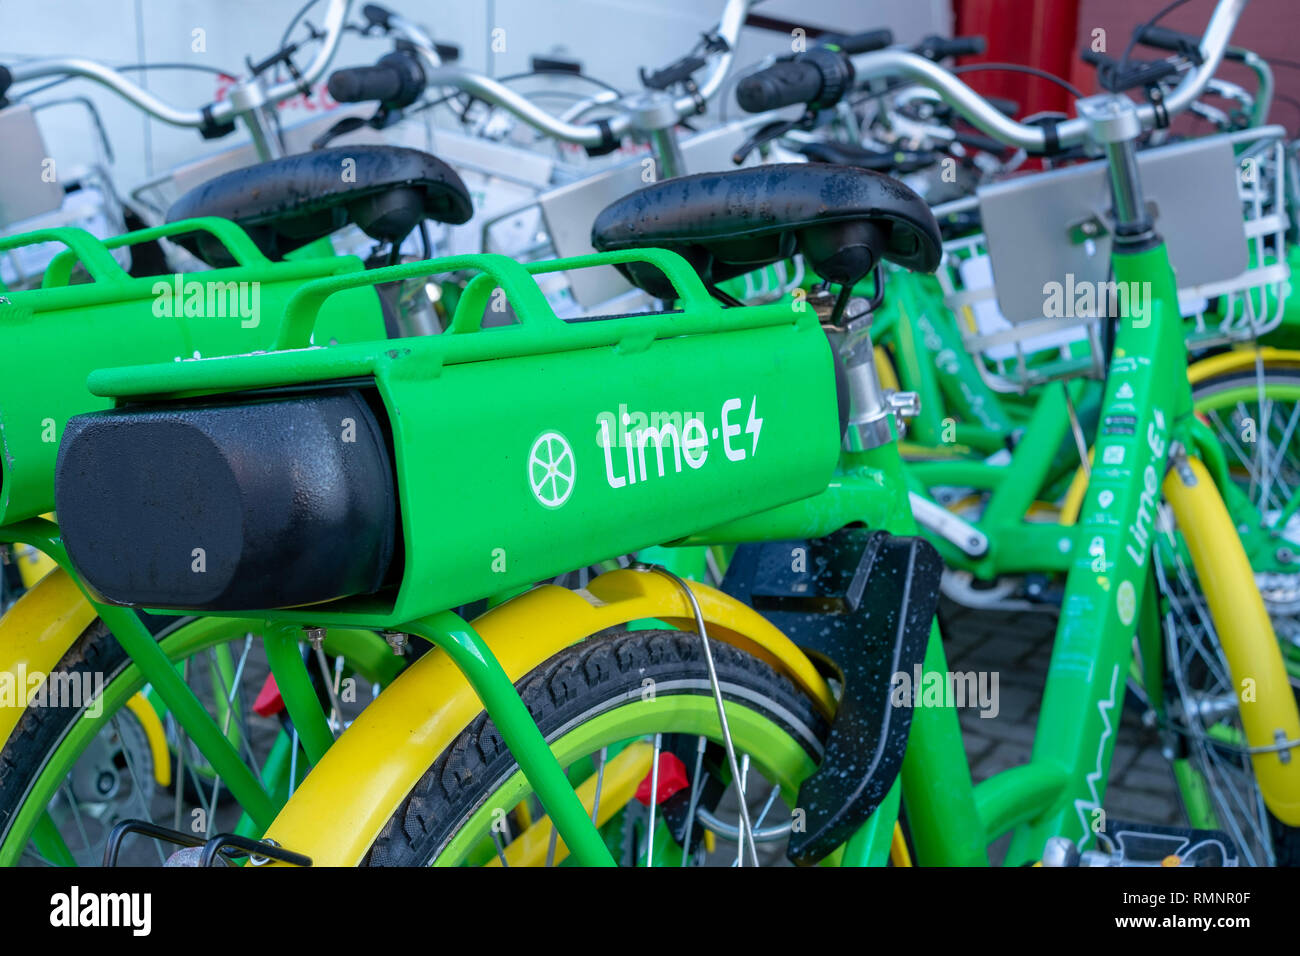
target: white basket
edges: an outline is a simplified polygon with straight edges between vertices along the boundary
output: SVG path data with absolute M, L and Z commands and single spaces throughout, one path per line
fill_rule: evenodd
M 1290 274 L 1286 254 L 1288 161 L 1281 127 L 1266 127 L 1218 136 L 1218 142 L 1231 144 L 1237 160 L 1236 189 L 1241 211 L 1240 227 L 1250 254 L 1245 268 L 1235 276 L 1181 286 L 1178 299 L 1188 323 L 1188 345 L 1192 350 L 1257 338 L 1276 328 L 1282 320 Z M 1044 314 L 1003 314 L 994 279 L 996 260 L 983 233 L 946 242 L 937 277 L 969 351 L 980 360 L 975 363 L 986 383 L 998 392 L 1022 393 L 1044 382 L 1082 376 L 1103 377 L 1104 371 L 1100 341 L 1100 314 L 1052 318 Z M 1002 247 L 1002 274 L 1017 281 L 1018 251 L 1042 261 L 1041 243 L 1060 244 L 1063 259 L 1083 248 L 1100 255 L 1105 251 L 1094 242 L 1077 238 L 1078 221 L 1048 222 L 1026 231 L 1022 243 L 1040 245 L 1039 249 Z M 936 215 L 966 211 L 981 205 L 981 195 L 936 208 Z M 1000 186 L 1001 195 L 1035 187 L 1035 176 Z M 1216 235 L 1213 221 L 1197 222 L 1208 238 Z M 1229 196 L 1218 206 L 1226 217 L 1234 209 Z M 1237 224 L 1227 222 L 1218 231 L 1219 242 Z M 1184 143 L 1181 151 L 1168 154 L 1176 158 L 1191 152 Z M 1178 239 L 1186 245 L 1186 230 L 1180 230 Z
M 79 170 L 69 174 L 69 181 L 77 183 L 81 187 L 65 194 L 62 206 L 56 210 L 9 226 L 0 232 L 4 234 L 14 234 L 61 227 L 78 227 L 101 239 L 111 238 L 125 231 L 123 210 L 112 190 L 111 182 L 103 169 L 97 166 L 87 170 Z M 12 249 L 0 254 L 0 279 L 9 289 L 37 288 L 51 260 L 66 248 L 59 242 L 44 242 Z M 128 268 L 131 262 L 129 249 L 119 248 L 109 252 L 123 269 Z
M 1189 347 L 1196 349 L 1257 338 L 1273 330 L 1282 322 L 1290 274 L 1286 246 L 1288 224 L 1287 193 L 1288 164 L 1283 134 L 1252 137 L 1234 133 L 1234 140 L 1245 144 L 1238 161 L 1237 185 L 1243 208 L 1246 235 L 1254 265 L 1235 280 L 1179 290 L 1180 301 L 1195 307 L 1185 313 L 1195 319 L 1195 330 L 1189 337 Z M 1219 320 L 1204 313 L 1207 302 L 1216 297 L 1222 297 Z M 1262 133 L 1277 127 L 1243 133 Z

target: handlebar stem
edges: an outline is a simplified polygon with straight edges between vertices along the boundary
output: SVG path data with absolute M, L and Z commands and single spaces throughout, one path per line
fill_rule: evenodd
M 281 137 L 272 115 L 274 104 L 269 98 L 262 78 L 256 76 L 231 89 L 227 98 L 235 114 L 241 119 L 248 130 L 259 160 L 265 161 L 286 155 Z

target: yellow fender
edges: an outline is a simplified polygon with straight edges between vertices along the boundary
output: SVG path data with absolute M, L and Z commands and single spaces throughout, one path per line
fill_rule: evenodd
M 72 578 L 50 561 L 53 568 L 26 591 L 0 621 L 0 675 L 14 683 L 14 699 L 0 707 L 0 746 L 6 743 L 23 714 L 30 695 L 39 685 L 29 685 L 31 676 L 47 677 L 98 614 Z M 142 725 L 153 757 L 155 780 L 162 786 L 169 786 L 171 778 L 170 755 L 163 726 L 159 718 L 142 694 L 136 693 L 126 704 Z
M 478 697 L 447 655 L 435 649 L 424 655 L 370 704 L 327 752 L 278 815 L 265 836 L 325 866 L 356 866 L 421 776 L 483 708 Z M 549 585 L 536 588 L 491 610 L 473 623 L 512 681 L 516 681 L 561 651 L 611 627 L 645 619 L 657 619 L 681 629 L 695 628 L 691 606 L 677 584 L 660 574 L 621 569 L 598 577 L 582 592 Z M 785 635 L 751 608 L 708 586 L 691 583 L 711 638 L 732 644 L 768 662 L 806 692 L 828 718 L 835 703 L 829 687 L 804 654 Z
M 28 677 L 48 675 L 80 635 L 96 617 L 96 612 L 72 578 L 60 567 L 44 576 L 13 605 L 0 621 L 0 675 L 9 682 L 23 681 L 24 687 L 15 687 L 14 701 L 0 708 L 0 741 L 6 742 L 25 711 L 29 693 L 37 688 L 27 685 Z
M 142 692 L 137 692 L 127 701 L 126 706 L 139 722 L 145 734 L 152 758 L 154 777 L 159 786 L 166 787 L 171 784 L 171 757 L 165 730 L 161 720 L 152 705 Z
M 1250 348 L 1232 350 L 1193 363 L 1188 370 L 1189 381 L 1193 386 L 1201 382 L 1226 373 L 1255 368 L 1257 352 L 1264 365 L 1300 367 L 1300 351 L 1279 349 L 1274 347 L 1265 347 L 1260 349 Z
M 1300 741 L 1300 717 L 1271 621 L 1256 586 L 1250 564 L 1231 519 L 1206 468 L 1193 458 L 1170 470 L 1163 484 L 1164 495 L 1174 510 L 1213 619 L 1237 694 L 1247 743 L 1252 747 L 1270 747 L 1286 741 Z M 1300 826 L 1300 751 L 1256 753 L 1251 760 L 1265 803 L 1275 816 L 1290 826 Z

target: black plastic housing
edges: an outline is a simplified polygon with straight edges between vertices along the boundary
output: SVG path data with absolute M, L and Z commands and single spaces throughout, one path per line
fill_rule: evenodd
M 114 604 L 186 610 L 237 611 L 291 607 L 372 593 L 383 585 L 397 550 L 397 504 L 391 455 L 383 429 L 361 390 L 352 387 L 258 399 L 124 408 L 76 416 L 69 421 L 58 455 L 55 506 L 72 563 L 95 592 Z

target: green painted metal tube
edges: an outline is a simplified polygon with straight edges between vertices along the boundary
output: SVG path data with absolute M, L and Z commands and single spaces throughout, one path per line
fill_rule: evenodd
M 1115 281 L 1143 290 L 1144 313 L 1120 316 L 1102 412 L 1116 423 L 1102 428 L 1089 484 L 1075 533 L 1079 546 L 1075 548 L 1034 743 L 1033 760 L 1061 764 L 1069 782 L 1056 807 L 1015 829 L 1008 851 L 1010 860 L 1040 859 L 1046 839 L 1063 835 L 1082 847 L 1092 836 L 1092 824 L 1102 805 L 1132 651 L 1132 642 L 1150 578 L 1149 559 L 1161 481 L 1173 441 L 1185 439 L 1192 406 L 1181 315 L 1166 248 L 1160 245 L 1138 253 L 1114 252 Z
M 901 798 L 901 784 L 897 778 L 874 813 L 844 845 L 836 865 L 847 867 L 881 867 L 888 862 L 895 823 L 898 817 Z
M 451 612 L 444 611 L 406 625 L 410 632 L 426 639 L 449 655 L 476 692 L 576 862 L 584 866 L 614 866 L 614 860 L 591 819 L 507 675 L 486 644 L 470 624 Z
M 258 779 L 241 759 L 207 711 L 175 669 L 134 612 L 123 608 L 95 605 L 100 617 L 158 693 L 170 712 L 185 729 L 188 737 L 204 756 L 229 791 L 263 830 L 269 826 L 278 809 L 262 788 Z
M 218 725 L 182 678 L 135 612 L 125 608 L 100 604 L 87 594 L 98 615 L 152 686 L 154 691 L 182 726 L 231 793 L 263 830 L 270 825 L 278 809 L 262 788 L 258 779 L 243 762 Z M 32 519 L 0 529 L 0 541 L 27 543 L 38 548 L 71 573 L 71 566 L 55 525 L 45 519 Z
M 1069 429 L 1066 396 L 1067 384 L 1046 388 L 1006 470 L 1006 480 L 995 489 L 983 516 L 983 521 L 992 527 L 1020 522 L 1046 481 L 1055 450 Z
M 1173 771 L 1191 826 L 1200 829 L 1216 829 L 1220 825 L 1214 810 L 1205 780 L 1186 758 L 1173 760 Z
M 290 625 L 269 624 L 263 632 L 263 644 L 272 675 L 309 761 L 314 765 L 321 759 L 334 741 L 322 704 L 313 687 L 299 643 L 302 631 Z
M 352 256 L 298 263 L 268 263 L 237 226 L 222 220 L 188 220 L 102 242 L 78 229 L 48 230 L 0 239 L 0 250 L 37 241 L 63 241 L 69 248 L 52 262 L 51 287 L 7 293 L 0 309 L 5 345 L 0 351 L 0 431 L 4 438 L 4 455 L 0 457 L 0 524 L 28 518 L 53 510 L 54 468 L 64 425 L 72 415 L 109 408 L 111 401 L 87 391 L 87 375 L 98 369 L 150 361 L 188 367 L 195 356 L 245 353 L 269 349 L 288 298 L 306 281 L 336 274 L 362 272 L 362 263 Z M 145 237 L 196 230 L 214 232 L 246 261 L 244 265 L 189 275 L 131 278 L 118 267 L 107 247 L 127 244 Z M 385 335 L 382 314 L 372 288 L 357 289 L 332 304 L 317 324 L 318 344 L 373 339 Z M 94 282 L 59 286 L 77 260 L 88 266 Z
M 915 708 L 901 775 L 905 805 L 918 864 L 930 866 L 988 866 L 987 840 L 976 801 L 956 708 L 938 706 Z M 946 675 L 948 669 L 937 622 L 933 626 L 923 666 L 925 674 Z
M 1066 787 L 1067 779 L 1064 769 L 1058 765 L 1040 761 L 1036 761 L 1004 770 L 975 786 L 975 799 L 986 840 L 994 841 L 1021 823 L 1031 820 L 1052 807 L 1060 798 Z M 1022 861 L 1007 861 L 1013 866 Z
M 908 470 L 924 488 L 941 487 L 971 488 L 982 491 L 991 491 L 1001 486 L 1006 480 L 1011 471 L 1007 465 L 990 465 L 984 461 L 950 460 L 919 461 L 909 463 Z

